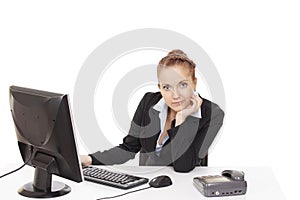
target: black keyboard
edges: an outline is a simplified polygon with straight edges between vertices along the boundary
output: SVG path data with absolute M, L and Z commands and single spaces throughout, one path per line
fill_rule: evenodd
M 123 173 L 115 172 L 114 172 L 96 167 L 93 166 L 83 167 L 83 172 L 84 178 L 85 180 L 94 182 L 106 185 L 123 189 L 127 189 L 131 188 L 147 183 L 149 179 L 142 177 L 135 176 Z

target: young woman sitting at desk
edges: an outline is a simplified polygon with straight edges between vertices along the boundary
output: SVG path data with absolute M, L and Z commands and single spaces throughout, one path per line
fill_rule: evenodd
M 123 138 L 123 143 L 108 150 L 87 155 L 81 155 L 80 158 L 83 165 L 106 165 L 121 164 L 129 160 L 134 158 L 136 153 L 140 152 L 139 165 L 154 166 L 173 166 L 174 170 L 180 172 L 187 172 L 191 170 L 200 163 L 201 158 L 206 156 L 208 149 L 223 123 L 224 113 L 219 106 L 200 96 L 196 91 L 197 79 L 195 76 L 195 64 L 182 50 L 172 50 L 168 55 L 161 59 L 157 67 L 158 86 L 160 91 L 155 93 L 149 92 L 144 95 L 138 106 L 133 118 L 128 135 Z

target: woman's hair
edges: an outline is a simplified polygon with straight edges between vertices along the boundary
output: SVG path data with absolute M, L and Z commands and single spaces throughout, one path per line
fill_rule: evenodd
M 161 69 L 165 67 L 175 66 L 182 66 L 188 69 L 189 69 L 191 75 L 193 80 L 196 78 L 195 75 L 195 69 L 196 65 L 195 64 L 192 60 L 188 58 L 187 54 L 181 50 L 177 49 L 169 52 L 167 56 L 163 57 L 160 61 L 157 68 L 157 75 Z

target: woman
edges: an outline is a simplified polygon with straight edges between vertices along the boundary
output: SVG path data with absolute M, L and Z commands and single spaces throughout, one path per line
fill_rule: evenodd
M 224 113 L 217 105 L 201 97 L 196 91 L 197 79 L 195 76 L 195 64 L 182 50 L 173 50 L 165 57 L 160 60 L 157 69 L 158 85 L 160 92 L 152 93 L 146 93 L 140 102 L 133 118 L 128 135 L 123 139 L 123 143 L 118 146 L 106 151 L 101 152 L 99 151 L 89 155 L 84 155 L 80 157 L 83 165 L 104 165 L 120 164 L 134 158 L 136 152 L 140 152 L 139 165 L 156 165 L 173 166 L 174 170 L 180 172 L 187 172 L 191 170 L 200 163 L 200 159 L 206 156 L 208 149 L 223 123 Z

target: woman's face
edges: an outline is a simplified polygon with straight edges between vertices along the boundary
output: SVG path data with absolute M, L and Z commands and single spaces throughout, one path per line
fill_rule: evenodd
M 193 80 L 191 75 L 189 69 L 186 68 L 182 66 L 179 66 L 175 65 L 177 66 L 172 66 L 164 67 L 160 70 L 158 74 L 159 88 L 163 97 L 166 102 L 166 103 L 173 111 L 178 112 L 184 109 L 188 106 L 189 106 L 191 102 L 191 98 L 196 87 L 197 79 Z

